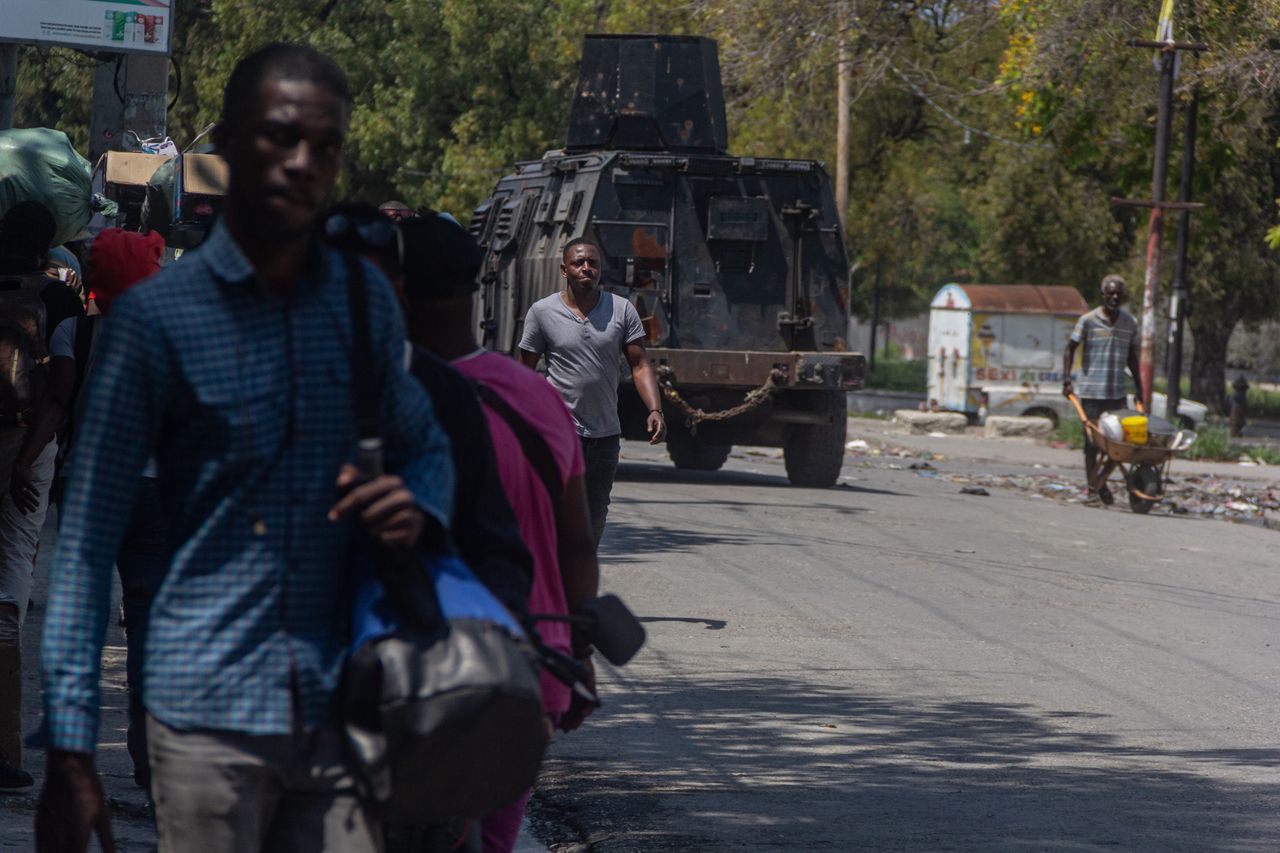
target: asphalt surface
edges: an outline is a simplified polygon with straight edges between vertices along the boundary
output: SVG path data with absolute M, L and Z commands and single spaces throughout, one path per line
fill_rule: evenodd
M 627 442 L 602 551 L 605 589 L 620 593 L 645 621 L 650 644 L 626 669 L 600 668 L 606 705 L 583 729 L 554 743 L 533 808 L 533 833 L 554 850 L 636 850 L 1191 851 L 1280 849 L 1280 669 L 1276 664 L 1280 596 L 1276 531 L 1191 517 L 1092 509 L 1012 488 L 992 488 L 988 497 L 962 495 L 953 477 L 1031 474 L 1078 480 L 1079 455 L 1026 441 L 908 435 L 884 423 L 853 420 L 849 438 L 864 438 L 881 455 L 849 454 L 841 484 L 831 491 L 789 488 L 775 450 L 736 451 L 722 473 L 676 473 L 661 449 Z M 124 742 L 123 642 L 118 625 L 109 627 L 103 682 L 104 714 L 99 758 L 122 851 L 148 851 L 154 842 L 144 794 L 132 785 Z M 0 797 L 0 850 L 31 851 L 34 791 Z M 27 626 L 26 725 L 32 730 L 39 719 L 37 660 L 43 596 L 39 572 L 35 609 Z M 1175 476 L 1239 477 L 1245 484 L 1279 480 L 1271 469 L 1177 462 Z M 38 776 L 42 755 L 33 749 L 25 762 Z M 40 563 L 53 551 L 50 528 Z M 928 455 L 929 470 L 908 467 Z
M 622 595 L 647 625 L 650 643 L 625 669 L 600 668 L 605 707 L 581 730 L 554 743 L 533 808 L 535 832 L 554 849 L 638 850 L 1274 851 L 1280 849 L 1280 630 L 1279 534 L 1268 529 L 1190 517 L 1093 509 L 1010 488 L 966 496 L 944 475 L 991 470 L 1048 472 L 1078 480 L 1079 455 L 1026 442 L 900 435 L 882 424 L 851 421 L 850 438 L 937 455 L 931 471 L 913 471 L 896 456 L 848 455 L 841 485 L 822 491 L 787 487 L 780 458 L 769 451 L 738 453 L 715 475 L 675 472 L 660 449 L 626 442 L 602 550 L 603 588 Z M 1270 470 L 1176 463 L 1176 472 L 1278 479 Z

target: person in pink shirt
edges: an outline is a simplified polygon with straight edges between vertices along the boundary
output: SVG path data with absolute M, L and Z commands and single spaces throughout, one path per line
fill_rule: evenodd
M 482 259 L 481 251 L 469 233 L 447 215 L 429 215 L 400 222 L 403 239 L 402 284 L 408 334 L 411 342 L 446 360 L 476 384 L 489 423 L 501 479 L 526 544 L 534 558 L 534 580 L 529 602 L 530 614 L 565 614 L 598 594 L 598 568 L 594 534 L 588 516 L 582 450 L 571 415 L 560 394 L 544 378 L 510 358 L 479 348 L 473 333 L 473 296 Z M 553 724 L 565 732 L 578 728 L 593 708 L 544 672 L 541 679 L 545 712 Z M 483 820 L 481 828 L 485 853 L 503 853 L 512 850 L 529 793 Z M 590 646 L 576 648 L 565 622 L 541 622 L 538 630 L 547 646 L 577 657 L 591 674 Z

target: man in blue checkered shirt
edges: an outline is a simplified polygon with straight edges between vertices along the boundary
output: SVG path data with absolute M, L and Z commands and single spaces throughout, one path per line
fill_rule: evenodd
M 142 468 L 153 453 L 171 524 L 174 557 L 153 605 L 144 669 L 152 784 L 161 851 L 376 851 L 379 832 L 357 797 L 342 757 L 334 700 L 346 635 L 346 555 L 353 522 L 384 543 L 410 544 L 438 534 L 451 509 L 453 474 L 448 448 L 424 391 L 403 369 L 403 324 L 390 286 L 369 266 L 365 271 L 377 377 L 353 376 L 345 263 L 339 255 L 313 241 L 316 217 L 334 185 L 350 111 L 350 93 L 340 68 L 312 48 L 273 44 L 244 59 L 231 74 L 215 139 L 231 170 L 225 213 L 202 247 L 124 295 L 115 305 L 100 347 L 78 442 L 51 584 L 43 652 L 49 751 L 46 782 L 36 820 L 41 850 L 84 850 L 92 831 L 109 840 L 110 829 L 92 758 L 97 739 L 100 661 L 109 606 L 112 567 Z M 379 381 L 389 474 L 354 488 L 352 384 Z

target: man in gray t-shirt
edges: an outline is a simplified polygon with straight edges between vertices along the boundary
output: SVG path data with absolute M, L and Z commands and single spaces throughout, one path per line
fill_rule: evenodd
M 621 359 L 625 355 L 637 390 L 648 411 L 646 427 L 653 445 L 663 440 L 666 431 L 656 379 L 643 345 L 644 331 L 636 309 L 626 300 L 600 290 L 601 254 L 597 245 L 584 237 L 571 241 L 563 251 L 561 269 L 566 288 L 533 304 L 527 313 L 519 346 L 521 362 L 532 368 L 545 356 L 549 381 L 561 393 L 571 411 L 583 446 L 588 504 L 597 544 L 603 531 L 618 460 L 621 427 L 618 414 L 618 387 L 621 377 Z
M 1134 317 L 1120 307 L 1125 299 L 1125 282 L 1119 275 L 1108 275 L 1103 279 L 1101 289 L 1102 305 L 1079 318 L 1064 351 L 1063 376 L 1063 392 L 1067 397 L 1077 392 L 1086 417 L 1094 421 L 1104 412 L 1125 408 L 1125 367 L 1133 376 L 1137 399 L 1142 399 L 1142 393 L 1139 364 L 1139 342 L 1138 327 Z M 1084 450 L 1088 483 L 1088 502 L 1112 504 L 1113 498 L 1105 482 L 1095 483 L 1094 472 L 1098 448 L 1089 440 L 1086 430 Z M 1071 373 L 1077 348 L 1083 345 L 1078 389 L 1072 382 Z

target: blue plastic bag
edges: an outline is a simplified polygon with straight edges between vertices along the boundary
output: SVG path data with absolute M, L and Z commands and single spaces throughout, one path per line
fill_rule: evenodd
M 462 619 L 487 620 L 505 629 L 518 639 L 525 636 L 518 622 L 506 608 L 456 555 L 435 555 L 423 558 L 424 568 L 434 581 L 436 595 L 442 617 L 447 621 Z M 388 599 L 368 551 L 361 547 L 353 559 L 355 590 L 353 601 L 351 652 L 368 642 L 394 633 L 402 623 L 402 619 Z

